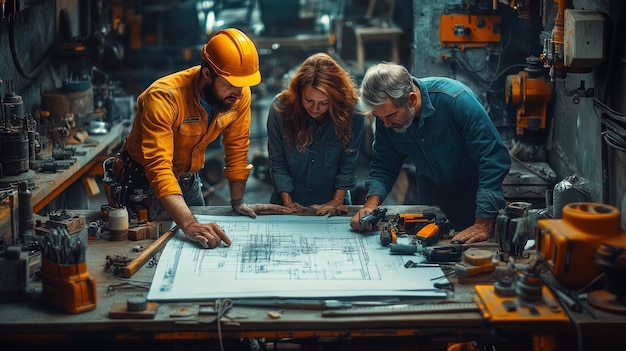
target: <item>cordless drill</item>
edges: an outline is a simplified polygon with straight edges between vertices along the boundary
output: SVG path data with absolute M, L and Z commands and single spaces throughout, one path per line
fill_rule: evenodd
M 384 219 L 385 216 L 388 209 L 379 207 L 362 217 L 359 222 L 361 228 L 367 228 L 367 226 L 371 225 L 375 225 L 377 224 Z

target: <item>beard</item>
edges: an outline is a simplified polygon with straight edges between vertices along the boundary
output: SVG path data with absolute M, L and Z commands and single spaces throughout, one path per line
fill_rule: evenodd
M 203 94 L 205 98 L 207 103 L 213 107 L 216 111 L 221 113 L 229 111 L 232 107 L 234 103 L 227 103 L 222 99 L 219 98 L 213 81 L 211 84 L 207 84 L 203 89 Z
M 404 124 L 399 127 L 392 128 L 395 132 L 400 133 L 405 133 L 409 127 L 413 122 L 415 118 L 415 109 L 413 108 L 407 107 L 408 111 L 407 113 L 410 117 L 405 124 Z

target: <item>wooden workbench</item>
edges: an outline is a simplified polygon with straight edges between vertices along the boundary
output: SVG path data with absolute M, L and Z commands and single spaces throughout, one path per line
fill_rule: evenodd
M 74 145 L 67 145 L 67 147 L 72 147 L 76 151 L 71 164 L 65 169 L 59 169 L 55 172 L 36 172 L 34 186 L 31 190 L 33 207 L 33 212 L 38 213 L 56 197 L 64 191 L 72 184 L 90 171 L 93 167 L 101 167 L 103 160 L 110 155 L 113 150 L 120 146 L 123 140 L 127 135 L 130 128 L 130 122 L 127 120 L 122 120 L 113 125 L 106 134 L 96 135 L 91 135 L 82 143 Z M 40 156 L 48 158 L 48 155 L 40 155 Z
M 113 307 L 125 303 L 131 297 L 146 297 L 156 267 L 148 263 L 129 279 L 104 269 L 109 255 L 126 255 L 130 258 L 136 257 L 135 247 L 148 247 L 153 240 L 129 241 L 112 241 L 104 239 L 89 242 L 87 253 L 88 272 L 97 282 L 97 309 L 77 314 L 68 314 L 48 305 L 41 295 L 41 283 L 34 279 L 30 283 L 27 300 L 0 304 L 0 337 L 4 350 L 13 345 L 22 349 L 45 349 L 134 350 L 138 348 L 190 350 L 220 350 L 220 340 L 226 350 L 241 349 L 241 339 L 253 338 L 264 340 L 277 350 L 306 348 L 305 344 L 322 346 L 327 350 L 445 350 L 448 343 L 475 340 L 501 345 L 507 350 L 531 350 L 533 338 L 537 332 L 554 332 L 560 344 L 555 350 L 572 349 L 576 347 L 576 329 L 588 331 L 584 345 L 595 345 L 596 341 L 611 335 L 625 325 L 624 318 L 596 311 L 594 319 L 589 313 L 578 316 L 583 326 L 572 324 L 550 325 L 543 322 L 492 324 L 485 320 L 478 311 L 455 311 L 373 316 L 323 317 L 321 310 L 299 309 L 282 309 L 280 318 L 272 318 L 267 314 L 276 308 L 234 306 L 218 326 L 214 315 L 199 314 L 200 305 L 211 305 L 214 301 L 199 302 L 159 303 L 152 318 L 115 319 L 108 315 Z M 421 300 L 416 303 L 426 306 L 440 303 L 465 304 L 473 302 L 475 283 L 488 283 L 493 281 L 489 273 L 461 283 L 454 275 L 449 277 L 455 288 L 446 298 L 436 300 Z M 229 207 L 192 208 L 195 214 L 222 215 L 234 215 Z M 424 206 L 388 206 L 388 213 L 426 212 L 432 208 Z M 87 217 L 88 222 L 98 218 L 99 213 L 91 211 L 69 211 Z M 497 243 L 489 241 L 475 245 L 482 248 L 497 249 Z M 164 219 L 162 228 L 169 228 L 170 222 Z M 350 207 L 350 217 L 359 207 Z

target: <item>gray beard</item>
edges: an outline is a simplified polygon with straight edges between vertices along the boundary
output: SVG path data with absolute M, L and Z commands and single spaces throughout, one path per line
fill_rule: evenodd
M 412 117 L 412 118 L 399 128 L 391 128 L 396 132 L 402 134 L 404 134 L 413 122 L 415 118 L 415 109 L 411 108 L 408 108 L 409 113 Z

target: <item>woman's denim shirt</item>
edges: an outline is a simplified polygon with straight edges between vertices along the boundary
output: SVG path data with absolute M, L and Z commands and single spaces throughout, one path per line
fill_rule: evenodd
M 488 114 L 474 93 L 462 83 L 448 78 L 431 77 L 421 79 L 413 78 L 421 93 L 422 106 L 421 114 L 404 133 L 398 133 L 390 128 L 386 128 L 380 119 L 376 118 L 376 133 L 373 145 L 373 158 L 369 180 L 365 183 L 368 190 L 367 196 L 378 195 L 384 200 L 391 190 L 407 157 L 415 166 L 417 175 L 426 177 L 436 184 L 453 188 L 467 185 L 465 179 L 470 174 L 478 174 L 478 186 L 476 200 L 476 218 L 494 218 L 505 204 L 502 183 L 509 171 L 511 162 L 508 151 Z
M 267 121 L 268 139 L 268 148 L 270 164 L 270 172 L 275 189 L 270 202 L 281 204 L 279 193 L 284 192 L 290 193 L 293 201 L 305 206 L 309 206 L 313 204 L 324 204 L 332 199 L 336 188 L 348 190 L 354 186 L 356 182 L 355 170 L 359 155 L 359 149 L 364 133 L 365 120 L 363 115 L 354 115 L 352 126 L 353 137 L 348 144 L 347 151 L 343 149 L 340 138 L 336 135 L 334 125 L 329 117 L 318 126 L 316 120 L 307 116 L 307 122 L 314 138 L 313 143 L 307 147 L 306 152 L 299 152 L 293 144 L 286 138 L 283 128 L 283 116 L 278 113 L 273 105 L 279 102 L 275 97 L 270 108 Z

